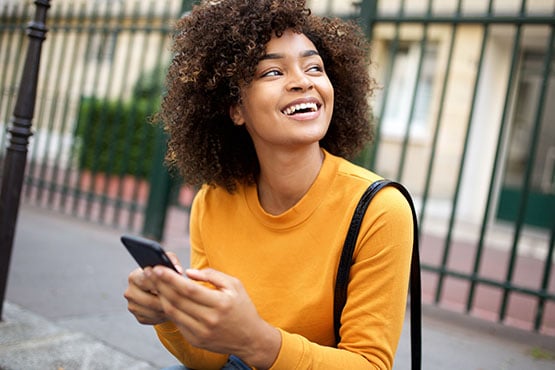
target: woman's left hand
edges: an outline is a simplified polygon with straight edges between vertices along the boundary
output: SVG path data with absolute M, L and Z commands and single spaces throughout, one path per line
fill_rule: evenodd
M 239 280 L 214 269 L 194 270 L 186 270 L 186 275 L 189 279 L 183 277 L 167 268 L 158 266 L 149 271 L 149 277 L 155 285 L 164 310 L 168 318 L 175 323 L 186 340 L 193 346 L 220 353 L 234 354 L 250 365 L 259 368 L 269 368 L 275 360 L 281 345 L 281 335 L 278 330 L 266 322 L 259 316 L 253 303 Z

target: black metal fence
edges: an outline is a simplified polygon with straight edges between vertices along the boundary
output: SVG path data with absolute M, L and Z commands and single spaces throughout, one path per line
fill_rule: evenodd
M 426 290 L 430 302 L 496 320 L 553 334 L 555 286 L 552 273 L 555 226 L 555 187 L 554 183 L 555 121 L 552 109 L 555 97 L 554 48 L 555 18 L 553 3 L 501 2 L 414 2 L 406 1 L 390 2 L 370 0 L 362 2 L 363 19 L 374 42 L 375 59 L 383 63 L 378 75 L 384 87 L 377 106 L 378 138 L 369 158 L 369 166 L 406 183 L 419 199 Z
M 160 159 L 154 157 L 156 146 L 165 144 L 161 134 L 148 118 L 156 111 L 161 93 L 164 69 L 170 58 L 169 47 L 172 22 L 179 18 L 186 1 L 140 1 L 94 2 L 77 0 L 53 2 L 49 17 L 50 26 L 46 44 L 36 114 L 35 132 L 30 150 L 26 176 L 24 198 L 29 202 L 109 225 L 135 230 L 142 228 L 144 210 L 149 188 L 149 179 L 155 167 L 160 167 Z M 7 3 L 0 11 L 0 51 L 4 59 L 0 80 L 2 99 L 0 103 L 0 123 L 6 125 L 11 115 L 14 96 L 21 71 L 20 58 L 26 42 L 24 30 L 32 4 L 31 0 Z M 6 140 L 2 135 L 2 150 Z
M 424 302 L 555 336 L 555 278 L 552 273 L 555 226 L 555 136 L 554 7 L 553 2 L 533 2 L 393 1 L 365 0 L 340 16 L 357 16 L 372 39 L 373 74 L 381 87 L 374 99 L 377 140 L 362 159 L 365 165 L 385 176 L 403 181 L 414 195 L 420 216 L 422 246 Z M 34 129 L 22 201 L 135 232 L 144 230 L 148 199 L 171 191 L 171 204 L 186 212 L 193 192 L 169 177 L 161 165 L 164 137 L 147 119 L 158 107 L 164 68 L 169 59 L 170 34 L 172 23 L 191 2 L 185 1 L 106 1 L 62 0 L 53 2 L 49 17 L 50 30 L 45 44 Z M 30 1 L 15 1 L 0 5 L 0 124 L 7 125 L 13 109 L 25 43 L 24 29 L 32 9 Z M 166 208 L 150 209 L 148 215 L 166 213 Z M 0 148 L 4 153 L 6 140 L 2 132 Z

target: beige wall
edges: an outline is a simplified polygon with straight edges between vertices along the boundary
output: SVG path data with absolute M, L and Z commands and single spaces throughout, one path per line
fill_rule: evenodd
M 437 149 L 433 160 L 429 215 L 445 220 L 451 211 L 450 206 L 457 181 L 467 127 L 471 124 L 457 210 L 458 219 L 473 224 L 481 224 L 491 179 L 495 152 L 498 140 L 509 75 L 513 44 L 516 27 L 509 25 L 497 25 L 489 27 L 482 69 L 473 111 L 471 112 L 474 85 L 477 73 L 484 30 L 483 25 L 462 25 L 457 27 L 452 62 L 449 74 L 442 116 L 438 118 L 439 103 L 453 26 L 431 25 L 427 32 L 428 42 L 437 44 L 437 71 L 432 93 L 430 113 L 424 134 L 411 134 L 402 179 L 417 197 L 423 194 L 434 131 L 439 118 L 440 126 Z M 381 141 L 375 170 L 384 176 L 396 178 L 400 159 L 404 136 L 384 133 Z M 381 24 L 375 29 L 372 55 L 374 66 L 371 71 L 381 85 L 385 84 L 386 67 L 389 63 L 388 44 L 394 39 L 396 30 L 393 25 Z M 546 27 L 524 26 L 520 51 L 536 49 L 545 50 L 549 31 Z M 419 43 L 422 37 L 424 26 L 404 25 L 399 30 L 399 39 L 405 42 Z M 536 14 L 545 15 L 545 8 L 553 12 L 554 1 L 531 1 L 528 9 Z M 380 116 L 382 90 L 373 100 L 376 115 Z M 466 1 L 470 9 L 478 9 L 479 2 Z M 379 3 L 389 6 L 384 11 L 394 9 L 395 1 Z M 503 168 L 498 168 L 495 176 L 498 183 Z M 500 2 L 510 9 L 517 2 Z M 501 138 L 502 144 L 506 144 L 507 138 Z

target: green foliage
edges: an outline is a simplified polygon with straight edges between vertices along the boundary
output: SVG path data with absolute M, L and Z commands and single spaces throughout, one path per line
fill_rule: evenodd
M 161 65 L 142 74 L 142 75 L 136 84 L 133 89 L 133 94 L 135 99 L 152 99 L 157 97 L 161 95 L 164 78 L 167 70 Z
M 354 163 L 365 168 L 370 169 L 370 165 L 372 144 L 368 143 L 361 151 L 353 160 Z
M 103 172 L 108 174 L 121 175 L 129 174 L 144 178 L 148 177 L 152 168 L 152 160 L 155 148 L 158 141 L 156 135 L 160 135 L 159 129 L 151 124 L 150 119 L 159 107 L 165 70 L 162 66 L 158 66 L 140 76 L 132 90 L 132 98 L 128 101 L 101 99 L 94 97 L 85 97 L 81 99 L 76 130 L 77 155 L 80 169 L 87 169 L 97 172 Z
M 87 169 L 97 172 L 120 175 L 129 174 L 144 178 L 150 174 L 154 149 L 156 142 L 157 128 L 150 123 L 149 119 L 158 107 L 158 98 L 154 101 L 143 98 L 125 102 L 98 99 L 94 97 L 81 99 L 76 132 L 78 147 L 78 161 L 80 169 Z

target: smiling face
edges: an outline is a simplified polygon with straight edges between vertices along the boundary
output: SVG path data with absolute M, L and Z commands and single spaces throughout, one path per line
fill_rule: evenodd
M 323 62 L 312 42 L 305 35 L 286 30 L 281 37 L 274 36 L 266 46 L 266 54 L 258 64 L 253 81 L 241 90 L 241 103 L 230 108 L 230 115 L 235 124 L 245 124 L 259 155 L 261 150 L 287 150 L 309 145 L 319 146 L 319 142 L 325 135 L 330 123 L 333 111 L 334 93 L 332 85 L 325 72 Z

